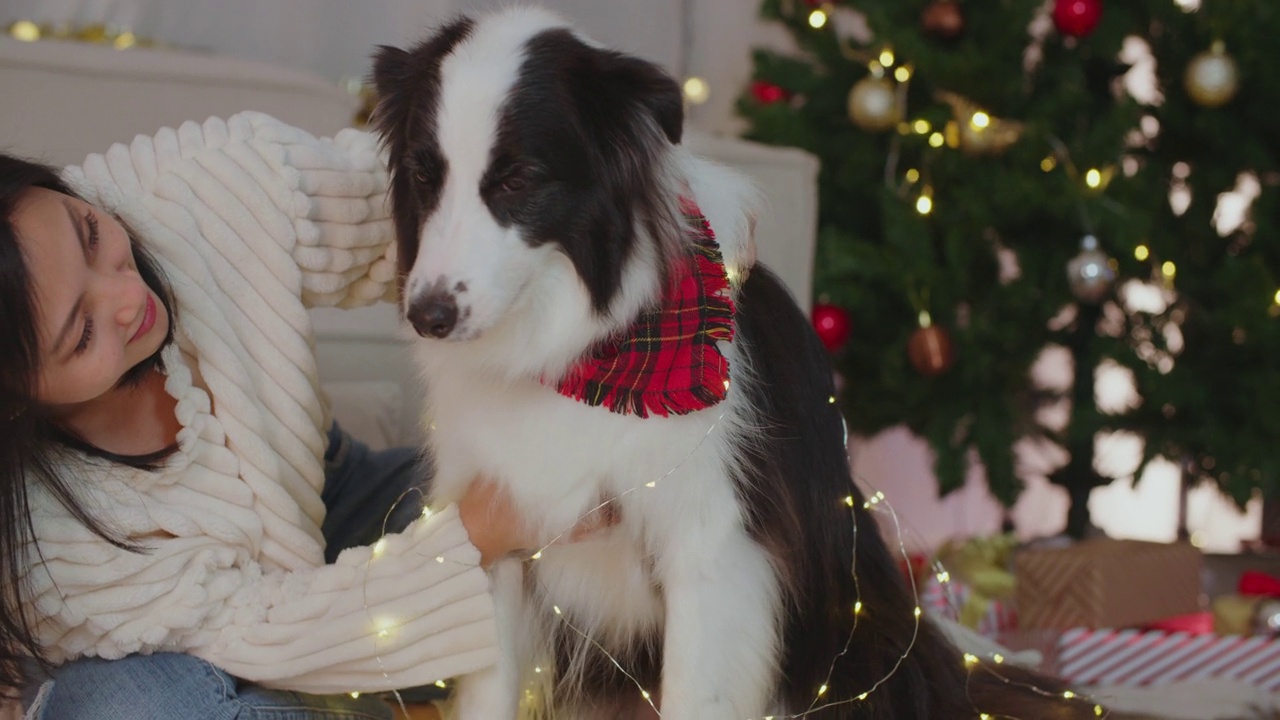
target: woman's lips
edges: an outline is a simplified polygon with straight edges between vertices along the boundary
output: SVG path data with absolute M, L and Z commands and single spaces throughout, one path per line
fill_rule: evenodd
M 132 342 L 143 336 L 154 326 L 156 317 L 156 310 L 154 297 L 148 294 L 141 324 L 130 340 Z

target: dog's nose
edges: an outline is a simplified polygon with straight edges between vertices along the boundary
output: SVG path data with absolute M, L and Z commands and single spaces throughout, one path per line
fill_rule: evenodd
M 406 317 L 417 333 L 423 337 L 445 338 L 456 326 L 458 316 L 458 308 L 456 300 L 452 294 L 433 292 L 416 298 L 411 302 Z

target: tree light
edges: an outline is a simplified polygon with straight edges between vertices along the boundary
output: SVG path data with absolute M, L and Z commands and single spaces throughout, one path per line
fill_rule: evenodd
M 827 13 L 822 9 L 815 9 L 810 14 L 808 18 L 808 22 L 811 27 L 815 29 L 820 29 L 826 25 L 828 18 Z
M 1101 171 L 1095 168 L 1091 168 L 1086 172 L 1085 181 L 1088 187 L 1096 189 L 1101 186 L 1102 178 Z
M 982 111 L 977 111 L 972 116 L 970 121 L 973 127 L 980 129 L 984 129 L 990 126 L 990 115 Z
M 1149 248 L 1145 245 L 1139 245 L 1135 248 L 1134 253 L 1135 259 L 1139 261 L 1144 261 L 1148 259 L 1150 255 Z
M 882 50 L 879 56 L 879 61 L 883 66 L 888 67 L 892 66 L 895 61 L 895 56 L 892 50 L 887 48 Z
M 904 65 L 895 69 L 894 74 L 895 79 L 899 82 L 907 82 L 910 78 L 912 74 L 912 71 L 910 67 Z

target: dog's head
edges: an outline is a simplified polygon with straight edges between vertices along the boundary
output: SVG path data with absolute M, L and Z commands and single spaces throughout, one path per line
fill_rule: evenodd
M 391 175 L 391 200 L 397 230 L 402 309 L 413 327 L 424 337 L 467 339 L 477 337 L 502 320 L 552 268 L 569 269 L 595 314 L 607 314 L 622 284 L 626 262 L 643 242 L 665 243 L 661 235 L 676 227 L 664 159 L 681 138 L 683 111 L 680 89 L 671 77 L 651 63 L 599 47 L 575 33 L 559 17 L 540 10 L 521 9 L 450 23 L 411 49 L 380 47 L 372 74 L 379 98 L 373 122 L 388 151 Z

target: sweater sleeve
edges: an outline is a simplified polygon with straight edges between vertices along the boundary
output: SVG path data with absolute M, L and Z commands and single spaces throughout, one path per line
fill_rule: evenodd
M 215 117 L 136 137 L 131 143 L 113 146 L 107 153 L 89 156 L 82 166 L 68 167 L 63 175 L 92 201 L 110 208 L 131 205 L 149 219 L 175 227 L 182 223 L 165 204 L 181 207 L 206 236 L 217 226 L 248 242 L 268 271 L 281 280 L 309 306 L 358 306 L 395 298 L 395 258 L 394 227 L 390 217 L 387 197 L 388 175 L 375 136 L 362 130 L 343 129 L 332 138 L 319 138 L 260 112 L 242 112 L 223 119 Z M 261 245 L 268 242 L 284 251 L 284 262 Z
M 142 555 L 115 548 L 89 534 L 69 517 L 60 523 L 42 522 L 41 552 L 45 559 L 27 577 L 40 621 L 37 630 L 56 663 L 82 655 L 116 658 L 127 654 L 166 651 L 187 652 L 207 660 L 238 677 L 268 686 L 313 693 L 368 692 L 423 685 L 490 666 L 498 657 L 490 584 L 453 505 L 372 546 L 345 550 L 333 564 L 300 571 L 267 571 L 231 545 L 209 541 L 208 535 L 141 540 L 150 550 Z

